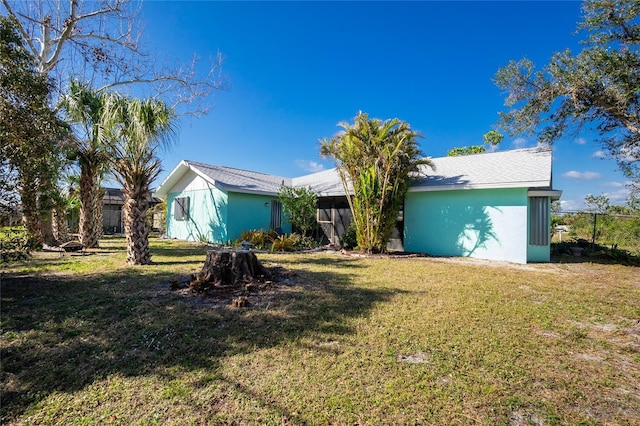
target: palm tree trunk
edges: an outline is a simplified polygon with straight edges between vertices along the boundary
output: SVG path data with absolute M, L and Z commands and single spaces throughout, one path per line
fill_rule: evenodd
M 148 207 L 148 201 L 149 191 L 148 186 L 142 186 L 133 182 L 126 182 L 123 186 L 123 190 L 125 197 L 123 208 L 124 222 L 127 245 L 127 263 L 134 265 L 142 265 L 151 263 L 151 258 L 149 244 L 149 229 L 146 218 L 146 214 Z
M 66 217 L 66 212 L 64 207 L 57 207 L 53 212 L 54 219 L 53 224 L 53 230 L 54 236 L 58 242 L 62 243 L 66 242 L 70 240 L 68 227 Z
M 40 223 L 38 216 L 29 213 L 25 211 L 23 214 L 23 222 L 30 239 L 33 247 L 39 247 L 41 248 L 43 244 L 43 240 L 41 232 Z
M 80 241 L 85 247 L 94 248 L 99 246 L 95 210 L 98 187 L 97 171 L 89 164 L 83 162 L 81 165 L 80 184 L 80 210 L 79 227 Z
M 22 189 L 20 192 L 22 207 L 23 219 L 23 223 L 30 238 L 35 247 L 42 247 L 43 241 L 38 213 L 37 202 L 37 195 L 33 186 L 34 185 L 25 185 L 24 183 L 21 185 Z
M 39 227 L 40 225 L 43 241 L 44 243 L 50 246 L 56 246 L 60 244 L 54 236 L 53 225 L 53 209 L 48 209 L 39 216 Z
M 95 220 L 96 232 L 97 239 L 101 239 L 104 235 L 103 230 L 103 214 L 104 198 L 105 192 L 98 182 L 97 188 L 96 195 L 94 202 Z
M 37 204 L 39 221 L 39 225 L 41 229 L 41 233 L 44 243 L 50 246 L 56 246 L 60 243 L 55 239 L 53 231 L 53 206 L 52 181 L 50 177 L 43 177 L 40 182 L 39 191 L 37 198 Z

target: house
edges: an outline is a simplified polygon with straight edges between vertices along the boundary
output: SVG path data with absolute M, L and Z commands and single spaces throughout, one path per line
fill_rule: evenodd
M 426 177 L 415 181 L 406 197 L 404 212 L 404 247 L 406 251 L 427 253 L 448 256 L 463 256 L 522 263 L 533 262 L 548 262 L 550 258 L 550 201 L 559 199 L 562 193 L 552 188 L 552 154 L 550 148 L 532 148 L 455 157 L 434 158 L 435 171 L 424 170 Z
M 166 235 L 170 237 L 194 241 L 204 240 L 221 243 L 237 239 L 243 230 L 258 229 L 278 229 L 286 233 L 291 232 L 291 226 L 283 217 L 282 207 L 277 194 L 282 185 L 291 185 L 291 179 L 283 177 L 232 168 L 182 160 L 155 192 L 155 196 L 166 199 L 167 207 Z
M 436 170 L 425 168 L 415 179 L 405 199 L 393 244 L 396 249 L 442 256 L 463 256 L 523 263 L 550 261 L 550 202 L 560 198 L 561 191 L 554 190 L 552 184 L 552 156 L 550 148 L 531 148 L 463 156 L 432 159 Z M 343 186 L 335 169 L 295 178 L 290 178 L 182 160 L 160 186 L 155 195 L 167 200 L 167 236 L 180 239 L 224 242 L 238 238 L 244 229 L 280 229 L 288 234 L 292 227 L 283 216 L 277 194 L 281 185 L 312 188 L 318 195 L 318 221 L 329 241 L 336 243 L 351 221 L 351 213 L 347 204 Z
M 101 187 L 103 194 L 102 230 L 104 234 L 119 234 L 124 232 L 124 220 L 122 212 L 125 197 L 122 189 L 117 188 Z M 156 197 L 149 197 L 149 207 L 152 208 L 156 205 L 162 202 L 162 200 Z M 160 228 L 157 223 L 156 216 L 158 216 L 154 214 L 152 229 L 156 230 Z
M 124 225 L 122 211 L 122 207 L 124 203 L 124 195 L 122 189 L 106 187 L 102 188 L 103 194 L 102 229 L 104 234 L 119 234 L 124 232 Z
M 124 232 L 124 221 L 122 211 L 122 207 L 124 204 L 124 195 L 123 190 L 119 188 L 101 187 L 100 190 L 103 194 L 102 227 L 104 234 L 119 234 Z M 0 226 L 20 226 L 22 222 L 21 207 L 19 202 L 11 203 L 0 199 Z M 70 229 L 77 233 L 79 218 L 79 210 L 77 208 L 70 210 L 67 220 L 67 224 Z M 153 217 L 153 230 L 160 230 L 161 221 L 159 221 L 161 214 L 154 212 Z M 149 207 L 152 208 L 163 201 L 159 198 L 150 196 L 149 201 Z

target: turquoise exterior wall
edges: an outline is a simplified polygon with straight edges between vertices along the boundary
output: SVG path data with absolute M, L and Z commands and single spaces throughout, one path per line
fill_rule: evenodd
M 188 190 L 168 194 L 167 201 L 167 236 L 174 238 L 192 241 L 199 241 L 203 239 L 212 242 L 223 243 L 228 240 L 227 222 L 228 214 L 228 195 L 213 186 L 208 189 Z M 174 201 L 175 197 L 189 197 L 189 214 L 187 220 L 175 220 L 174 215 Z
M 212 186 L 210 188 L 169 193 L 167 199 L 167 237 L 193 241 L 198 241 L 205 239 L 210 242 L 223 243 L 236 240 L 244 230 L 259 229 L 269 230 L 271 222 L 271 202 L 277 199 L 272 196 L 238 193 L 226 193 Z M 178 197 L 189 197 L 189 215 L 187 220 L 177 220 L 174 216 L 174 200 Z M 291 227 L 283 214 L 282 230 L 286 233 L 291 233 Z
M 273 196 L 239 193 L 229 193 L 229 203 L 227 228 L 229 239 L 234 240 L 241 236 L 243 230 L 259 229 L 270 230 L 271 220 L 271 203 L 278 198 Z M 282 220 L 282 229 L 284 233 L 291 233 L 291 226 L 283 215 Z
M 549 237 L 549 244 L 545 245 L 535 245 L 527 244 L 527 261 L 535 263 L 536 262 L 550 262 L 550 258 L 551 246 L 550 248 L 551 237 Z M 550 218 L 551 216 L 551 202 L 550 198 L 548 202 L 547 217 Z M 529 224 L 532 222 L 528 219 L 527 223 Z M 550 222 L 549 222 L 548 225 L 550 233 Z M 527 243 L 529 243 L 529 239 L 527 239 Z M 531 211 L 529 208 L 529 215 Z M 527 236 L 530 234 L 527 232 Z
M 528 254 L 528 207 L 527 188 L 514 188 L 512 189 L 489 189 L 409 192 L 405 200 L 405 238 L 404 243 L 405 251 L 425 253 L 433 255 L 470 257 L 526 263 Z

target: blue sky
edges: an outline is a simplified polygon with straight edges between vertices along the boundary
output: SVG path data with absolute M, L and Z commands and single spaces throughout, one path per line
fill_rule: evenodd
M 156 185 L 183 159 L 222 165 L 291 177 L 333 167 L 331 160 L 319 157 L 319 141 L 338 132 L 337 122 L 351 121 L 359 110 L 379 119 L 400 118 L 424 136 L 420 145 L 427 156 L 443 156 L 453 147 L 482 144 L 482 135 L 494 128 L 499 110 L 503 110 L 504 94 L 491 82 L 496 71 L 511 59 L 529 58 L 542 67 L 554 52 L 568 48 L 577 53 L 581 36 L 575 34 L 581 3 L 576 1 L 322 2 L 286 2 L 148 1 L 143 4 L 144 41 L 149 49 L 187 63 L 195 54 L 205 63 L 219 51 L 225 56 L 223 70 L 229 89 L 214 93 L 210 113 L 202 118 L 181 118 L 178 142 L 162 155 L 164 170 Z M 613 204 L 624 204 L 626 180 L 613 160 L 607 158 L 589 133 L 559 140 L 554 146 L 554 188 L 563 190 L 563 210 L 579 209 L 586 194 L 606 194 Z M 505 138 L 499 150 L 536 146 L 535 138 Z

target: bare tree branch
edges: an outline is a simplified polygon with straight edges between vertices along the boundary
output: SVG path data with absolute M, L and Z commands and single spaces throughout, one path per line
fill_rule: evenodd
M 174 60 L 167 58 L 164 63 L 158 63 L 158 55 L 149 55 L 138 42 L 141 34 L 139 15 L 141 0 L 40 0 L 36 1 L 0 0 L 7 12 L 19 21 L 19 30 L 36 62 L 39 72 L 52 75 L 63 92 L 70 76 L 81 80 L 102 91 L 128 87 L 137 95 L 142 94 L 148 97 L 161 98 L 165 103 L 174 107 L 179 115 L 201 116 L 207 112 L 209 98 L 213 91 L 226 88 L 221 73 L 222 57 L 219 53 L 206 68 L 194 58 L 189 64 L 176 65 Z

